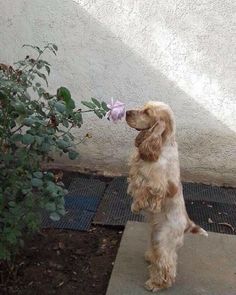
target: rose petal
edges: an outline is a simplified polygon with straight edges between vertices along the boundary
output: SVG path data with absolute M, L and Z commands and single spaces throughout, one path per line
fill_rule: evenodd
M 107 104 L 107 105 L 110 110 L 110 111 L 106 112 L 108 113 L 106 114 L 108 119 L 114 121 L 112 122 L 117 122 L 117 121 L 122 119 L 124 117 L 125 113 L 125 104 L 117 100 L 114 103 L 113 99 L 112 99 L 110 104 Z

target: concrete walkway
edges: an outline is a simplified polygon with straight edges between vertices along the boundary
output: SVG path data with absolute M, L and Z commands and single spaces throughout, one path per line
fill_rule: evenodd
M 179 253 L 178 274 L 176 284 L 171 288 L 164 291 L 158 292 L 158 294 L 171 295 L 236 295 L 236 236 L 214 233 L 210 233 L 208 238 L 197 235 L 185 235 L 185 244 Z M 106 295 L 143 295 L 152 294 L 144 289 L 143 285 L 147 278 L 148 273 L 147 268 L 147 264 L 144 260 L 143 255 L 147 246 L 148 234 L 148 228 L 147 224 L 138 222 L 128 222 L 123 236 Z

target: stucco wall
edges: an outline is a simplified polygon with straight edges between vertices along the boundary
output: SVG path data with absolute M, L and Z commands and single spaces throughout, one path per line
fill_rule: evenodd
M 236 128 L 235 75 L 235 12 L 236 6 L 234 0 L 195 0 L 184 0 L 180 1 L 168 0 L 124 0 L 52 0 L 48 1 L 38 0 L 6 0 L 0 0 L 1 17 L 0 22 L 0 61 L 9 63 L 25 55 L 25 50 L 20 48 L 23 43 L 42 45 L 49 41 L 54 42 L 59 46 L 58 57 L 49 57 L 54 69 L 49 82 L 53 89 L 62 85 L 67 86 L 71 91 L 78 104 L 80 100 L 94 96 L 108 101 L 112 97 L 126 102 L 128 108 L 138 106 L 149 100 L 160 100 L 169 103 L 175 112 L 177 121 L 177 138 L 179 145 L 182 173 L 185 179 L 215 183 L 236 185 Z M 120 173 L 127 173 L 127 158 L 130 153 L 136 133 L 128 128 L 124 122 L 114 126 L 105 120 L 101 121 L 89 115 L 83 128 L 75 131 L 79 139 L 88 131 L 94 135 L 85 145 L 79 145 L 81 157 L 77 162 L 59 160 L 58 164 L 78 169 L 83 167 L 107 172 Z

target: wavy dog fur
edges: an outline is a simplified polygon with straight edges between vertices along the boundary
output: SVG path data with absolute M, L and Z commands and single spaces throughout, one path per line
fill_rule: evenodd
M 126 120 L 129 126 L 140 131 L 135 140 L 135 149 L 130 162 L 130 167 L 128 192 L 133 199 L 131 210 L 136 213 L 143 209 L 147 214 L 149 222 L 151 226 L 150 246 L 145 255 L 146 260 L 150 263 L 149 268 L 149 279 L 145 285 L 147 289 L 155 292 L 161 289 L 170 287 L 174 283 L 176 275 L 177 255 L 177 250 L 182 246 L 185 232 L 198 233 L 207 236 L 207 232 L 190 220 L 187 214 L 185 206 L 180 178 L 180 172 L 178 152 L 178 147 L 175 137 L 175 124 L 174 115 L 171 109 L 166 103 L 150 101 L 141 109 L 127 111 L 126 116 Z

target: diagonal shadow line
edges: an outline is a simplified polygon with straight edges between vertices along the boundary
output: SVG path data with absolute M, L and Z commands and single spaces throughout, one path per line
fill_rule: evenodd
M 176 115 L 178 130 L 178 137 L 182 167 L 191 174 L 191 167 L 188 167 L 187 162 L 192 162 L 201 173 L 206 177 L 210 173 L 217 175 L 218 180 L 219 178 L 232 181 L 232 174 L 236 172 L 235 161 L 236 149 L 235 151 L 236 134 L 209 112 L 206 110 L 173 82 L 168 79 L 159 71 L 151 66 L 148 62 L 138 55 L 105 27 L 95 19 L 83 8 L 76 4 L 74 4 L 77 10 L 78 17 L 87 26 L 81 30 L 85 30 L 87 37 L 80 31 L 76 31 L 78 38 L 85 37 L 86 49 L 82 57 L 86 60 L 88 68 L 88 73 L 92 73 L 88 82 L 91 90 L 91 95 L 110 96 L 118 95 L 130 99 L 127 103 L 128 107 L 140 105 L 140 102 L 152 99 L 163 100 L 171 105 Z M 117 137 L 114 133 L 114 127 L 110 131 L 106 131 L 100 139 L 96 139 L 95 146 L 101 154 L 104 150 L 104 142 L 109 136 L 109 145 L 117 145 Z M 119 138 L 125 137 L 127 129 L 119 130 L 120 134 Z M 119 165 L 120 159 L 114 155 L 113 160 L 115 165 Z M 106 157 L 101 157 L 100 162 L 104 164 L 108 163 Z M 73 65 L 72 71 L 77 72 L 77 66 Z M 124 144 L 128 144 L 130 140 L 125 139 Z M 199 114 L 201 114 L 201 122 L 199 122 Z M 210 178 L 214 179 L 215 175 L 211 175 Z M 103 122 L 98 125 L 103 126 Z M 188 125 L 190 121 L 192 126 Z

